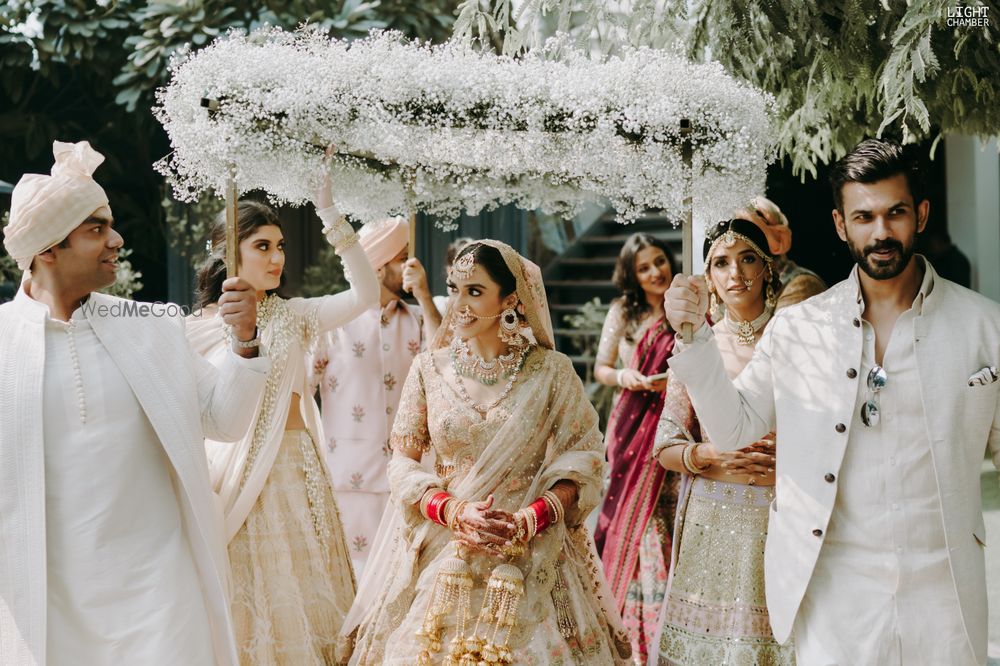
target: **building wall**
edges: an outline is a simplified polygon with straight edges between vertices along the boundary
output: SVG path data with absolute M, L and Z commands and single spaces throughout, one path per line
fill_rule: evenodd
M 996 139 L 986 142 L 978 138 L 961 135 L 948 135 L 944 140 L 946 163 L 948 229 L 953 241 L 969 259 L 972 270 L 972 288 L 994 300 L 1000 301 L 1000 156 Z

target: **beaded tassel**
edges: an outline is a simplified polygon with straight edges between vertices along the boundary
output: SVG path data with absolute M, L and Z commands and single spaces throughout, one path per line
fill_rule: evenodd
M 432 666 L 432 656 L 441 650 L 443 629 L 441 620 L 455 608 L 460 623 L 458 636 L 464 635 L 465 623 L 470 603 L 470 593 L 473 586 L 472 574 L 469 565 L 462 559 L 456 557 L 444 560 L 435 578 L 434 586 L 421 628 L 415 635 L 424 647 L 417 659 L 419 666 Z M 453 640 L 452 653 L 457 651 Z M 451 655 L 445 663 L 451 663 Z
M 487 590 L 477 622 L 475 632 L 464 640 L 464 649 L 457 661 L 457 666 L 510 666 L 513 662 L 513 655 L 508 645 L 510 634 L 516 623 L 518 605 L 524 594 L 524 581 L 522 572 L 516 566 L 509 564 L 501 564 L 494 569 L 487 584 Z M 456 662 L 448 662 L 450 666 Z
M 556 613 L 557 624 L 561 635 L 568 641 L 578 636 L 578 629 L 572 614 L 567 586 L 561 571 L 557 570 L 556 575 L 555 584 L 551 594 Z

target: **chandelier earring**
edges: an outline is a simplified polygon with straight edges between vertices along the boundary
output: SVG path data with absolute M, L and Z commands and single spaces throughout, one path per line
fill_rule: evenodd
M 775 308 L 777 298 L 774 286 L 773 274 L 769 268 L 766 278 L 765 303 L 766 308 L 772 310 Z
M 500 316 L 500 324 L 498 334 L 499 339 L 511 347 L 520 347 L 527 342 L 520 332 L 520 321 L 517 312 L 512 306 L 504 310 Z
M 707 281 L 707 285 L 709 293 L 709 311 L 714 319 L 718 319 L 718 313 L 720 309 L 720 303 L 713 283 L 710 277 Z

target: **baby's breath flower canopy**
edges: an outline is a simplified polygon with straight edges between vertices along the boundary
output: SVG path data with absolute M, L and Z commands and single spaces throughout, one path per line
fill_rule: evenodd
M 717 64 L 693 64 L 667 51 L 643 48 L 626 50 L 619 56 L 596 60 L 558 39 L 517 59 L 477 50 L 459 41 L 433 47 L 413 42 L 392 31 L 351 42 L 329 38 L 308 29 L 294 33 L 268 27 L 246 35 L 233 32 L 195 54 L 180 57 L 173 63 L 171 83 L 159 91 L 156 113 L 170 137 L 173 152 L 156 167 L 170 179 L 177 197 L 188 202 L 207 190 L 221 195 L 231 168 L 241 190 L 265 190 L 275 203 L 301 204 L 310 200 L 319 178 L 326 144 L 338 147 L 332 162 L 333 197 L 342 211 L 362 221 L 419 210 L 447 219 L 507 204 L 570 217 L 588 202 L 611 202 L 623 223 L 633 220 L 644 208 L 658 208 L 676 220 L 683 216 L 688 174 L 682 158 L 681 119 L 690 120 L 693 151 L 691 190 L 696 218 L 720 219 L 763 189 L 766 165 L 774 158 L 770 97 L 732 78 Z M 212 100 L 212 110 L 202 105 L 202 98 Z

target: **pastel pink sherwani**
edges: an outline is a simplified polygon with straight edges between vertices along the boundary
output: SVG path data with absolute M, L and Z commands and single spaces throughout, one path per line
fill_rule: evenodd
M 319 345 L 312 367 L 312 385 L 319 384 L 322 406 L 325 457 L 356 573 L 360 573 L 368 556 L 389 496 L 389 489 L 386 470 L 390 454 L 388 439 L 399 403 L 402 386 L 414 358 L 424 347 L 422 332 L 423 316 L 420 307 L 393 300 L 384 308 L 372 307 L 356 319 L 326 335 L 326 344 Z

